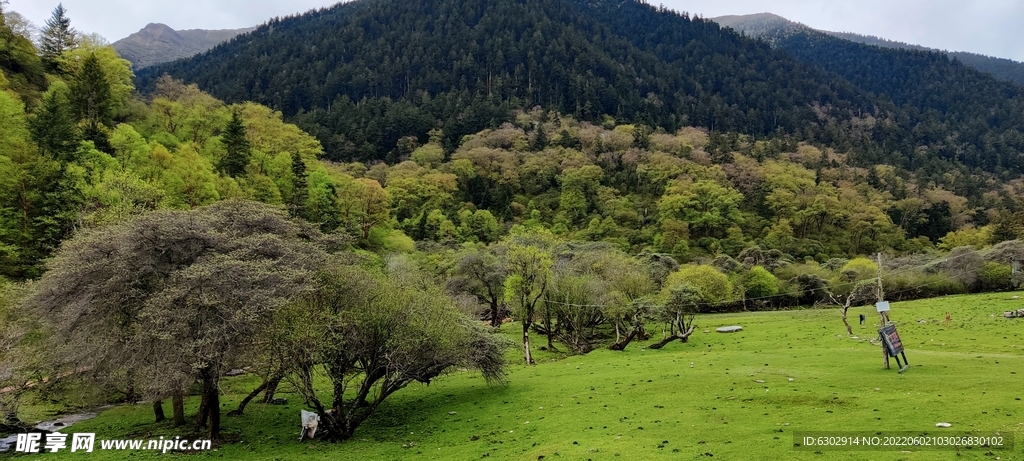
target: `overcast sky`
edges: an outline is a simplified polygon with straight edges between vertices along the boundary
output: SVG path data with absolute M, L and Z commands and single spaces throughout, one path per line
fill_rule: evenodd
M 653 4 L 662 3 L 670 8 L 710 17 L 732 14 L 771 12 L 819 29 L 863 34 L 953 51 L 966 51 L 1024 61 L 1024 49 L 1019 42 L 1021 28 L 1024 23 L 1024 2 L 1016 0 L 664 0 L 649 0 Z M 164 23 L 175 29 L 232 29 L 257 25 L 272 17 L 289 15 L 337 3 L 330 0 L 62 0 L 74 27 L 80 31 L 100 34 L 112 42 L 125 37 L 152 22 Z M 9 8 L 19 12 L 41 27 L 58 1 L 34 0 L 10 0 Z

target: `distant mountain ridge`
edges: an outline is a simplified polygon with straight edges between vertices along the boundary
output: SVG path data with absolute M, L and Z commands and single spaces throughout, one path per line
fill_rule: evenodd
M 858 43 L 886 48 L 938 52 L 942 53 L 980 71 L 989 73 L 997 78 L 1024 86 L 1024 63 L 1004 58 L 993 57 L 975 53 L 943 50 L 895 41 L 873 36 L 869 36 L 848 32 L 837 32 L 816 29 L 771 13 L 759 13 L 747 15 L 729 15 L 710 19 L 724 27 L 731 28 L 753 38 L 763 39 L 772 43 L 782 37 L 798 33 L 811 31 L 824 34 Z
M 791 137 L 849 153 L 851 164 L 862 166 L 884 163 L 911 170 L 942 172 L 961 166 L 1013 177 L 1024 170 L 1024 88 L 978 70 L 938 52 L 884 48 L 853 42 L 807 28 L 767 41 L 753 40 L 714 22 L 634 0 L 358 0 L 292 17 L 273 19 L 256 30 L 193 57 L 144 69 L 136 74 L 136 88 L 148 92 L 164 74 L 196 85 L 228 103 L 250 100 L 270 106 L 321 141 L 328 159 L 337 161 L 400 162 L 410 137 L 422 144 L 438 134 L 445 149 L 454 150 L 465 137 L 511 120 L 514 109 L 529 110 L 537 106 L 593 123 L 630 123 L 643 131 L 661 128 L 671 133 L 683 126 L 706 127 L 723 146 L 740 133 L 761 140 Z M 712 148 L 728 153 L 732 147 Z
M 208 50 L 221 43 L 229 40 L 240 34 L 254 30 L 254 27 L 239 29 L 209 30 L 198 29 L 182 30 L 175 30 L 165 24 L 151 23 L 137 32 L 112 44 L 122 57 L 130 61 L 137 70 L 158 64 L 192 56 Z

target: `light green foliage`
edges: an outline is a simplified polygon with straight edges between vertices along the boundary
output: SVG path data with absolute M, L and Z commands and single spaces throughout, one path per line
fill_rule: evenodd
M 29 35 L 24 35 L 18 24 L 12 24 L 8 15 L 0 13 L 0 91 L 11 91 L 13 95 L 20 98 L 27 103 L 33 103 L 38 100 L 39 94 L 46 87 L 46 78 L 41 61 Z M 18 16 L 24 22 L 24 17 Z
M 457 227 L 440 209 L 434 209 L 425 215 L 425 229 L 423 229 L 423 237 L 437 241 L 446 241 L 453 240 L 457 234 Z
M 104 225 L 118 223 L 139 215 L 145 212 L 157 209 L 164 198 L 166 191 L 158 185 L 140 178 L 130 171 L 122 171 L 118 169 L 106 169 L 101 172 L 97 182 L 82 188 L 85 203 L 83 220 L 90 225 Z
M 18 195 L 18 185 L 22 183 L 23 169 L 7 155 L 0 154 L 0 205 L 0 244 L 0 261 L 11 261 L 17 258 L 19 238 L 17 227 L 19 223 L 15 216 L 16 211 L 12 206 Z M 0 143 L 6 144 L 10 143 L 10 137 L 0 134 Z M 3 110 L 3 95 L 0 95 L 0 111 Z
M 350 183 L 350 187 L 343 189 L 339 195 L 341 205 L 351 207 L 345 213 L 347 225 L 355 227 L 366 240 L 371 229 L 382 227 L 391 220 L 392 211 L 389 206 L 391 199 L 389 192 L 382 187 L 378 181 L 365 178 L 358 178 Z
M 265 203 L 279 205 L 284 203 L 281 192 L 273 179 L 266 175 L 262 174 L 251 174 L 244 178 L 237 178 L 242 189 L 250 199 Z
M 413 239 L 396 229 L 376 228 L 375 226 L 371 231 L 368 241 L 371 247 L 379 248 L 387 252 L 410 254 L 416 252 L 415 242 Z
M 388 173 L 386 189 L 391 199 L 391 207 L 394 211 L 396 216 L 405 229 L 410 231 L 419 223 L 415 220 L 425 212 L 435 209 L 445 209 L 451 206 L 454 192 L 458 190 L 457 179 L 454 174 L 440 172 L 421 167 L 413 162 L 405 162 L 390 169 Z
M 687 222 L 691 231 L 696 236 L 724 236 L 729 227 L 741 221 L 739 204 L 743 197 L 741 193 L 714 180 L 700 180 L 693 183 L 677 184 L 670 188 L 660 201 L 658 206 L 662 219 L 677 219 Z
M 779 291 L 779 281 L 774 275 L 762 266 L 753 266 L 743 277 L 742 283 L 747 297 L 754 298 L 762 298 L 776 295 Z
M 231 112 L 222 102 L 203 92 L 195 85 L 186 85 L 168 77 L 159 79 L 153 100 L 146 114 L 145 129 L 157 132 L 164 132 L 173 136 L 180 142 L 190 141 L 205 147 L 219 146 L 220 143 L 209 143 L 214 133 L 226 127 L 231 116 Z M 219 161 L 223 155 L 221 151 L 219 156 L 212 157 L 210 161 Z
M 877 276 L 878 272 L 878 266 L 876 262 L 870 259 L 863 257 L 859 257 L 851 260 L 844 265 L 839 271 L 839 275 L 842 280 L 846 282 L 854 282 L 867 280 Z
M 878 267 L 876 262 L 863 257 L 851 259 L 829 280 L 829 289 L 831 293 L 841 297 L 852 297 L 859 301 L 868 301 L 874 291 L 873 286 L 877 285 Z
M 427 144 L 414 150 L 411 155 L 411 160 L 421 166 L 433 169 L 438 167 L 444 161 L 444 150 L 439 144 Z
M 551 275 L 552 259 L 550 249 L 555 239 L 547 232 L 527 231 L 520 233 L 513 233 L 506 242 L 505 265 L 508 272 L 504 287 L 505 298 L 515 317 L 522 325 L 523 335 L 524 357 L 527 364 L 534 363 L 528 335 L 529 329 L 535 319 L 536 312 L 540 302 L 549 289 Z
M 1011 284 L 1011 266 L 990 261 L 985 263 L 980 270 L 978 274 L 979 281 L 981 282 L 983 290 L 990 291 L 1004 290 L 1010 288 Z
M 211 164 L 196 152 L 194 148 L 189 145 L 182 145 L 171 160 L 169 169 L 165 171 L 162 179 L 167 191 L 166 201 L 169 206 L 176 208 L 193 208 L 212 203 L 220 199 L 216 186 L 216 175 Z
M 501 231 L 501 227 L 497 220 L 489 210 L 477 210 L 473 212 L 469 210 L 461 210 L 458 215 L 460 220 L 459 232 L 465 240 L 471 241 L 475 240 L 485 243 L 493 242 L 497 240 Z
M 604 173 L 602 169 L 595 165 L 587 165 L 580 168 L 566 169 L 558 178 L 560 184 L 561 194 L 559 205 L 560 212 L 564 214 L 570 223 L 578 223 L 586 217 L 595 206 L 596 196 Z
M 29 138 L 47 134 L 39 131 L 42 126 L 38 117 L 33 121 L 30 134 L 21 102 L 8 93 L 0 92 L 0 164 L 0 276 L 19 278 L 38 276 L 42 269 L 40 261 L 48 255 L 70 231 L 75 217 L 78 199 L 71 187 L 72 180 L 65 176 L 61 164 L 53 158 L 41 156 Z M 60 155 L 70 158 L 77 149 L 77 142 L 72 146 L 54 141 L 58 147 L 69 149 Z M 58 94 L 51 93 L 50 102 L 57 101 Z
M 354 180 L 347 175 L 341 176 L 337 179 L 333 178 L 327 174 L 326 170 L 313 171 L 308 177 L 309 193 L 305 206 L 305 218 L 314 223 L 320 224 L 322 231 L 334 231 L 341 224 L 337 202 L 338 197 L 336 181 L 340 180 L 350 184 Z
M 727 276 L 713 267 L 704 265 L 685 265 L 675 272 L 669 275 L 664 284 L 661 294 L 662 300 L 667 300 L 670 296 L 672 290 L 687 285 L 693 288 L 697 297 L 696 302 L 705 304 L 722 302 L 732 300 L 733 286 Z
M 149 156 L 151 152 L 151 148 L 146 141 L 144 137 L 140 134 L 129 124 L 118 124 L 111 132 L 109 139 L 111 146 L 114 150 L 114 155 L 123 166 L 127 167 L 141 161 Z
M 293 124 L 284 122 L 282 113 L 262 105 L 253 103 L 246 103 L 236 107 L 245 125 L 247 137 L 251 144 L 252 149 L 272 155 L 276 155 L 283 152 L 291 154 L 297 152 L 306 159 L 312 160 L 322 155 L 323 151 L 321 144 L 316 138 L 304 132 Z
M 23 155 L 32 149 L 30 142 L 30 134 L 26 123 L 23 104 L 8 93 L 0 91 L 0 126 L 5 127 L 0 133 L 0 155 L 11 157 Z
M 941 249 L 946 250 L 951 250 L 958 247 L 969 246 L 979 249 L 992 243 L 993 226 L 984 226 L 980 228 L 971 227 L 948 233 L 940 242 L 937 246 Z

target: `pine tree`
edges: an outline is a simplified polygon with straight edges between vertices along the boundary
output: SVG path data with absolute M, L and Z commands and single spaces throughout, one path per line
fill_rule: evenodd
M 113 124 L 114 103 L 110 84 L 94 52 L 89 54 L 86 58 L 79 73 L 71 83 L 70 103 L 75 115 L 79 120 L 85 121 L 85 127 L 83 133 L 85 139 L 93 141 L 96 147 L 103 151 L 110 151 L 109 144 L 104 128 Z
M 245 169 L 249 162 L 251 153 L 251 149 L 250 144 L 247 138 L 246 128 L 242 123 L 237 112 L 234 112 L 230 121 L 221 139 L 226 148 L 227 152 L 223 159 L 219 163 L 218 167 L 221 172 L 232 177 L 236 177 L 244 175 Z
M 44 96 L 41 107 L 30 121 L 29 126 L 33 139 L 39 147 L 40 151 L 48 157 L 65 163 L 72 162 L 75 158 L 81 138 L 67 95 L 67 89 L 61 84 L 53 88 Z
M 538 123 L 535 137 L 533 141 L 533 145 L 531 146 L 533 151 L 541 151 L 547 147 L 548 143 L 548 139 L 546 134 L 543 128 L 543 123 Z
M 64 52 L 75 47 L 77 40 L 77 31 L 70 24 L 70 20 L 67 15 L 67 10 L 59 3 L 52 14 L 50 19 L 46 20 L 45 26 L 41 32 L 41 54 L 44 62 L 49 70 L 53 71 L 57 70 L 56 59 Z
M 292 153 L 292 169 L 293 177 L 292 179 L 293 191 L 290 209 L 292 217 L 300 217 L 304 216 L 305 210 L 305 205 L 308 198 L 308 188 L 306 167 L 301 157 L 298 153 Z

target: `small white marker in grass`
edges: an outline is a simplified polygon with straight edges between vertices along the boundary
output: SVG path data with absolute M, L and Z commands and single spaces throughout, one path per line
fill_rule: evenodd
M 952 425 L 949 423 L 943 422 L 939 422 L 941 423 L 936 423 L 936 427 L 947 428 L 951 427 Z

